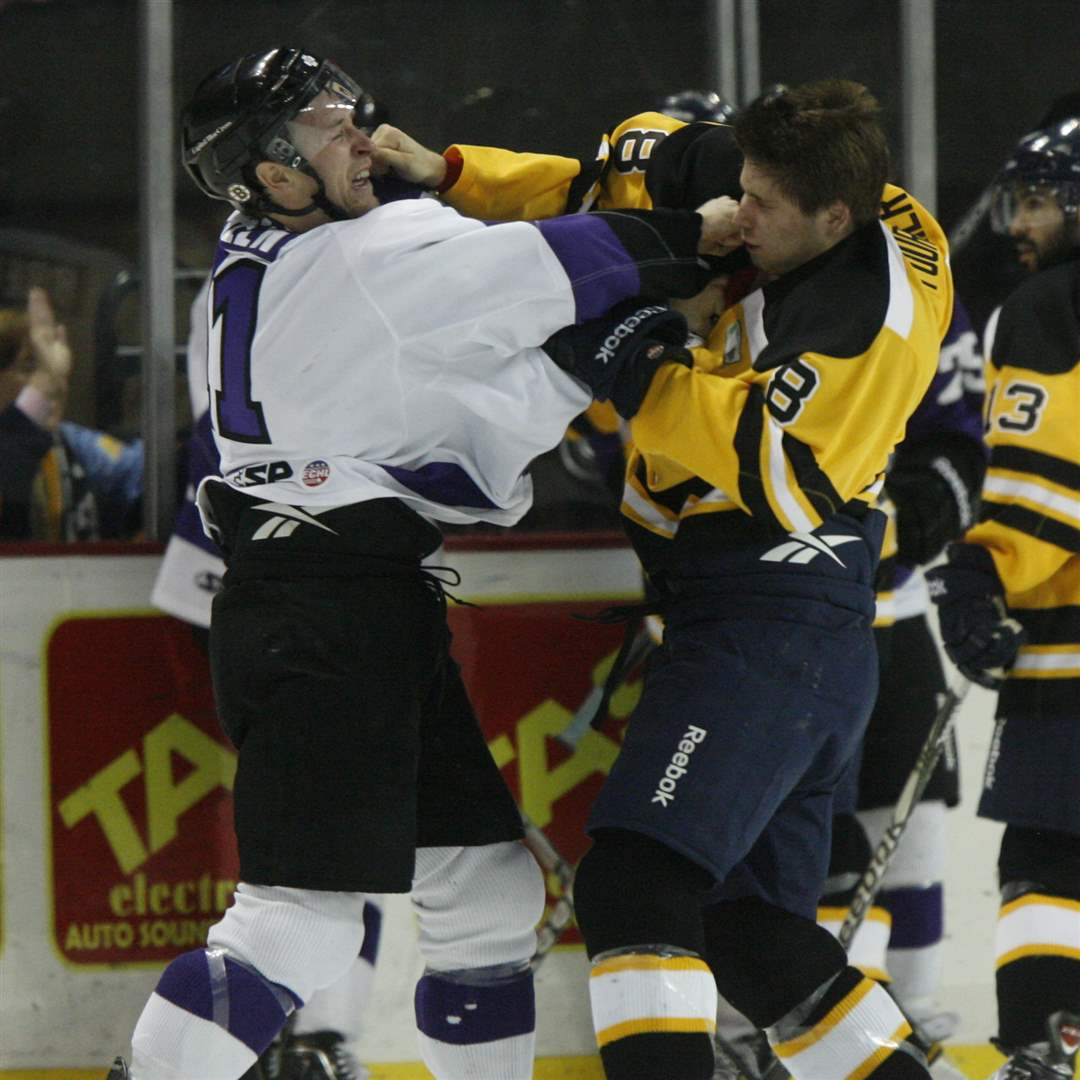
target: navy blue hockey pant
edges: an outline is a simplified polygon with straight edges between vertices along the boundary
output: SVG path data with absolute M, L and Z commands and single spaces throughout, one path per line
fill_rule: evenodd
M 719 882 L 708 902 L 754 895 L 787 910 L 813 919 L 828 867 L 834 790 L 865 729 L 876 696 L 878 671 L 869 615 L 814 599 L 699 596 L 674 602 L 666 612 L 665 640 L 650 664 L 641 701 L 628 726 L 622 750 L 593 808 L 588 829 L 617 828 L 640 832 L 658 840 L 710 871 Z

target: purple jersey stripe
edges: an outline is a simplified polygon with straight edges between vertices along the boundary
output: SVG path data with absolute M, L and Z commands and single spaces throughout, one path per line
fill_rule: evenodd
M 532 972 L 528 971 L 517 977 L 498 981 L 489 985 L 469 986 L 430 973 L 423 976 L 417 984 L 415 1002 L 417 1025 L 420 1031 L 433 1040 L 454 1045 L 471 1045 L 490 1042 L 530 1033 L 535 1029 L 535 1007 Z
M 208 410 L 199 417 L 188 443 L 187 482 L 191 493 L 197 490 L 200 483 L 206 476 L 220 476 L 220 457 L 212 435 L 210 415 Z M 174 527 L 174 533 L 210 554 L 220 557 L 222 553 L 216 544 L 205 535 L 197 508 L 191 498 L 186 498 L 178 514 Z
M 562 265 L 571 282 L 576 306 L 576 321 L 580 323 L 603 314 L 620 301 L 636 295 L 641 291 L 641 280 L 636 264 L 609 225 L 601 218 L 586 214 L 580 214 L 534 223 Z
M 925 947 L 938 943 L 943 938 L 943 893 L 941 884 L 935 884 L 925 888 L 912 887 L 884 890 L 879 902 L 892 913 L 892 930 L 888 948 L 902 948 L 909 949 Z
M 450 506 L 491 509 L 496 506 L 484 493 L 461 466 L 447 462 L 434 462 L 413 470 L 383 464 L 379 466 L 396 481 L 430 502 Z

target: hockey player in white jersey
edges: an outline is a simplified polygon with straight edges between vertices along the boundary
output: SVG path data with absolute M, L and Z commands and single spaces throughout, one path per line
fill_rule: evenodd
M 554 445 L 596 391 L 632 413 L 656 372 L 671 362 L 689 364 L 683 320 L 656 300 L 695 294 L 708 276 L 701 256 L 728 250 L 734 204 L 712 203 L 694 212 L 625 212 L 488 226 L 426 198 L 399 199 L 401 184 L 379 186 L 377 149 L 356 110 L 364 92 L 340 69 L 299 49 L 279 48 L 243 57 L 203 79 L 182 117 L 184 161 L 203 192 L 234 204 L 216 252 L 208 318 L 210 410 L 224 478 L 200 486 L 199 510 L 227 557 L 223 591 L 214 599 L 210 651 L 219 717 L 239 753 L 234 795 L 240 867 L 236 899 L 201 948 L 170 962 L 135 1027 L 131 1068 L 118 1058 L 109 1076 L 142 1080 L 234 1080 L 248 1070 L 296 1008 L 342 975 L 361 947 L 365 893 L 411 892 L 426 969 L 415 994 L 422 1059 L 439 1080 L 525 1080 L 532 1072 L 535 1017 L 530 961 L 545 894 L 539 870 L 520 843 L 520 817 L 486 746 L 451 658 L 441 580 L 421 564 L 440 543 L 435 521 L 515 523 L 530 505 L 529 461 Z M 540 347 L 557 329 L 587 323 L 597 346 L 568 374 Z
M 187 488 L 150 597 L 157 608 L 189 624 L 202 649 L 207 646 L 213 596 L 220 590 L 225 568 L 221 550 L 203 531 L 195 503 L 195 492 L 205 476 L 220 474 L 219 457 L 211 431 L 207 382 L 207 312 L 210 278 L 206 279 L 191 305 L 190 332 L 187 344 L 187 376 L 192 415 L 196 420 L 187 444 Z M 382 922 L 382 896 L 367 895 L 363 913 L 365 932 L 360 952 L 342 979 L 316 993 L 295 1015 L 247 1075 L 246 1080 L 363 1080 L 369 1075 L 354 1055 L 366 1004 L 370 998 Z

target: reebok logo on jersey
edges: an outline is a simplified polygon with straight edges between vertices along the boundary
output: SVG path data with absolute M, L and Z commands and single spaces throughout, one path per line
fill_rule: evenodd
M 667 309 L 661 306 L 649 306 L 636 311 L 614 327 L 601 344 L 594 358 L 605 366 L 613 359 L 618 347 L 623 340 L 631 336 L 639 325 L 653 316 L 661 314 Z
M 664 770 L 664 775 L 658 784 L 651 802 L 658 803 L 665 808 L 674 800 L 677 781 L 688 772 L 689 761 L 697 746 L 702 743 L 708 732 L 694 725 L 690 725 L 678 744 L 678 748 Z
M 850 535 L 824 535 L 820 537 L 810 533 L 800 531 L 788 534 L 793 538 L 773 548 L 761 556 L 759 561 L 784 562 L 798 564 L 807 564 L 820 554 L 825 554 L 839 565 L 846 568 L 846 564 L 831 550 L 835 547 L 859 540 L 859 537 Z

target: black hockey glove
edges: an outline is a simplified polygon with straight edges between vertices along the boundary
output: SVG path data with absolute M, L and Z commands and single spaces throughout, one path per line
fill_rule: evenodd
M 897 524 L 898 561 L 909 567 L 931 562 L 949 542 L 957 539 L 975 522 L 979 493 L 986 464 L 984 451 L 972 438 L 959 436 L 936 438 L 912 444 L 901 443 L 885 481 L 885 491 L 896 506 Z
M 542 346 L 555 363 L 584 382 L 598 401 L 610 400 L 621 417 L 628 420 L 636 414 L 660 365 L 671 362 L 692 366 L 692 356 L 685 346 L 688 331 L 684 316 L 663 305 L 643 305 L 634 301 L 628 301 L 614 307 L 607 315 L 557 332 Z
M 1003 588 L 989 552 L 981 546 L 961 543 L 948 546 L 948 564 L 929 570 L 926 574 L 930 595 L 937 606 L 942 639 L 947 653 L 962 674 L 978 684 L 993 690 L 1000 689 L 1027 635 L 1020 623 L 1008 615 L 1005 608 Z

